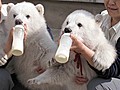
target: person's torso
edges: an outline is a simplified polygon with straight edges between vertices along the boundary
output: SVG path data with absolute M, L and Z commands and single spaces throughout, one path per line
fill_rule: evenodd
M 118 39 L 120 36 L 120 22 L 119 22 L 115 25 L 111 27 L 110 28 L 111 24 L 111 17 L 107 14 L 103 16 L 103 22 L 101 26 L 101 27 L 104 33 L 106 38 L 110 41 L 111 44 L 115 47 L 116 44 Z

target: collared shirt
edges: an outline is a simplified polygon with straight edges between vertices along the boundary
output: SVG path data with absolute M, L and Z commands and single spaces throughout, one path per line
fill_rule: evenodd
M 115 47 L 116 44 L 118 39 L 120 36 L 120 22 L 119 22 L 115 25 L 111 27 L 111 17 L 107 14 L 103 16 L 103 20 L 104 19 L 102 24 L 101 27 L 104 33 L 105 33 L 105 37 L 109 40 L 111 44 Z

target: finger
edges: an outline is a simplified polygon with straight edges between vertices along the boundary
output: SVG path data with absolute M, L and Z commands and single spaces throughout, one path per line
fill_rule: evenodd
M 14 35 L 13 34 L 14 27 L 13 27 L 10 32 L 10 35 Z
M 42 69 L 37 72 L 40 74 L 44 72 L 46 70 Z
M 13 38 L 13 31 L 15 28 L 13 26 L 9 33 L 9 39 L 10 37 L 12 41 Z
M 76 80 L 80 81 L 84 81 L 82 82 L 87 81 L 88 81 L 88 79 L 84 77 L 80 76 L 82 77 L 78 76 L 76 76 Z
M 76 42 L 77 41 L 77 37 L 72 34 L 70 34 L 71 39 Z
M 81 84 L 83 84 L 87 82 L 88 80 L 84 78 L 80 78 L 78 79 L 79 78 L 75 79 L 75 82 L 80 85 Z
M 24 23 L 24 28 L 27 29 L 27 25 L 25 24 Z
M 75 83 L 79 85 L 82 85 L 86 82 L 83 82 L 75 81 Z
M 26 40 L 27 36 L 27 34 L 28 33 L 24 32 L 24 40 Z
M 0 66 L 4 65 L 2 61 L 0 59 Z
M 81 37 L 81 39 L 79 38 L 78 38 L 72 34 L 70 34 L 70 36 L 73 42 L 73 46 L 74 44 L 80 46 L 84 43 L 82 39 Z
M 0 66 L 5 65 L 7 61 L 5 60 L 0 60 Z
M 26 41 L 27 33 L 27 26 L 28 25 L 24 24 L 24 30 L 25 28 L 24 33 L 24 37 L 26 38 L 24 38 Z
M 71 50 L 75 50 L 77 47 L 78 46 L 73 46 L 69 49 Z
M 64 34 L 62 33 L 59 37 L 57 41 L 59 46 L 60 43 L 60 40 L 62 35 Z
M 78 84 L 82 84 L 87 83 L 88 80 L 81 81 L 79 80 L 74 81 Z
M 3 64 L 0 60 L 0 66 L 4 65 Z
M 2 63 L 4 64 L 8 61 L 2 57 L 1 60 Z

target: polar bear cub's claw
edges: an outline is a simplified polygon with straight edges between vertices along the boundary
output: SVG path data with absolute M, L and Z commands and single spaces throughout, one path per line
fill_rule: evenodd
M 56 62 L 54 58 L 52 58 L 52 59 L 48 61 L 48 65 L 49 67 L 54 65 Z
M 52 58 L 52 59 L 48 61 L 48 67 L 59 66 L 61 64 L 59 63 L 54 59 L 56 58 Z
M 38 79 L 34 78 L 30 79 L 26 82 L 31 85 L 33 84 L 37 84 L 40 85 L 41 83 Z
M 26 82 L 31 85 L 33 84 L 37 84 L 37 81 L 33 78 L 34 79 L 30 79 Z

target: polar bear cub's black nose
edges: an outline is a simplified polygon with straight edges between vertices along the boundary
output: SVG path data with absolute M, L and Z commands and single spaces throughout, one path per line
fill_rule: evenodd
M 18 19 L 16 20 L 15 21 L 15 25 L 21 25 L 23 23 L 22 20 Z
M 69 33 L 73 31 L 69 28 L 65 28 L 64 31 L 64 33 Z

